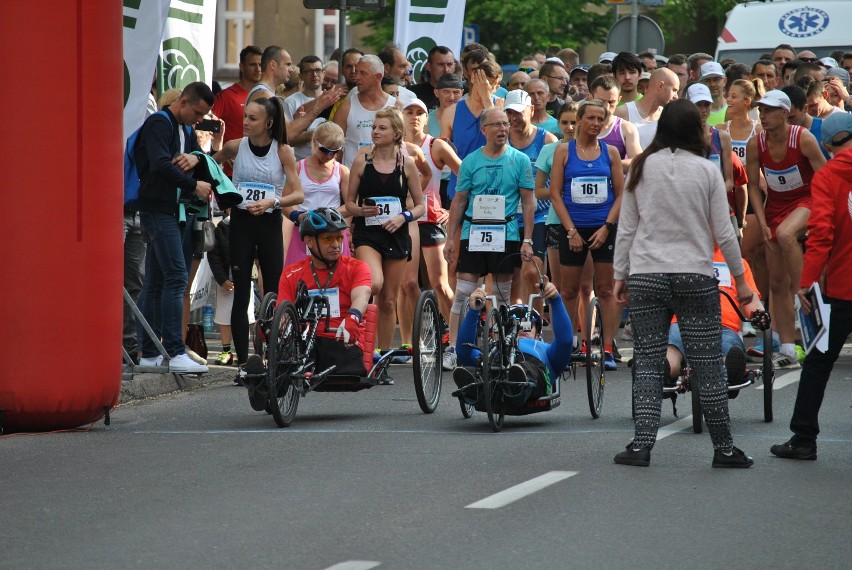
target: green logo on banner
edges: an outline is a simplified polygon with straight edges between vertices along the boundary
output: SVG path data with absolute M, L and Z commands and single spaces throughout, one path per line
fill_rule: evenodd
M 163 90 L 174 88 L 182 88 L 193 82 L 199 81 L 206 82 L 206 77 L 202 57 L 189 40 L 177 37 L 168 39 L 162 43 L 162 58 L 158 63 L 158 67 L 161 71 Z
M 437 45 L 431 37 L 422 37 L 408 44 L 406 55 L 413 68 L 413 76 L 418 79 L 428 59 L 428 52 Z
M 125 60 L 123 62 L 123 67 L 124 101 L 124 107 L 126 107 L 129 98 L 130 92 L 131 82 L 130 73 Z

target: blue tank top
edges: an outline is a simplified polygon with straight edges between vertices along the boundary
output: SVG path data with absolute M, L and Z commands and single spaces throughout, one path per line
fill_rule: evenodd
M 720 136 L 718 129 L 711 127 L 711 150 L 708 159 L 720 168 L 724 176 L 724 169 L 722 168 L 721 157 L 722 150 Z
M 535 136 L 532 141 L 527 147 L 521 148 L 516 148 L 528 156 L 532 164 L 532 174 L 534 180 L 537 170 L 536 165 L 536 161 L 545 143 L 545 138 L 548 130 L 536 126 L 537 131 Z M 550 206 L 550 200 L 537 200 L 534 221 L 535 224 L 544 222 Z M 523 219 L 521 215 L 516 217 L 519 227 L 524 227 Z M 519 210 L 518 214 L 523 213 Z
M 822 139 L 821 134 L 821 127 L 823 119 L 814 116 L 812 124 L 809 130 L 815 137 L 819 143 Z M 831 157 L 831 156 L 822 144 L 818 144 L 821 151 L 828 161 Z
M 474 117 L 467 105 L 466 100 L 462 99 L 456 105 L 452 133 L 452 142 L 456 147 L 458 156 L 462 160 L 472 152 L 486 144 L 485 137 L 481 130 L 478 117 Z M 457 178 L 455 174 L 452 174 L 449 179 L 447 191 L 449 199 L 452 199 L 455 193 Z
M 591 161 L 582 159 L 576 152 L 576 141 L 571 140 L 568 147 L 568 156 L 565 166 L 564 182 L 562 194 L 563 200 L 575 226 L 579 228 L 600 227 L 605 223 L 614 201 L 611 173 L 612 166 L 608 151 L 608 145 L 602 140 L 598 141 L 601 151 L 599 157 Z
M 616 116 L 612 127 L 609 133 L 603 137 L 598 137 L 608 145 L 615 147 L 618 152 L 621 159 L 626 159 L 626 148 L 621 131 L 621 125 L 622 119 Z

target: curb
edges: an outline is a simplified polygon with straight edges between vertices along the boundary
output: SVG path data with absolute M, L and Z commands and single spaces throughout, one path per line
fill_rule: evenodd
M 160 374 L 156 373 L 144 373 L 132 375 L 132 379 L 122 381 L 120 399 L 120 405 L 156 397 L 175 392 L 192 390 L 206 385 L 232 381 L 236 374 L 236 367 L 220 366 L 209 366 L 209 372 L 201 375 L 183 375 L 171 373 Z

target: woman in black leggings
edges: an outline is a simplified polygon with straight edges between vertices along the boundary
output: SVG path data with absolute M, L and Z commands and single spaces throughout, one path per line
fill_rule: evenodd
M 233 181 L 243 198 L 242 203 L 232 209 L 230 242 L 231 264 L 231 279 L 234 284 L 234 299 L 231 316 L 231 324 L 238 365 L 244 364 L 248 356 L 249 322 L 247 313 L 251 295 L 251 277 L 254 260 L 257 256 L 265 290 L 276 291 L 282 270 L 284 257 L 281 207 L 300 204 L 304 198 L 292 149 L 287 143 L 283 106 L 277 97 L 255 99 L 245 107 L 243 130 L 245 137 L 227 142 L 214 158 L 219 162 L 234 160 Z

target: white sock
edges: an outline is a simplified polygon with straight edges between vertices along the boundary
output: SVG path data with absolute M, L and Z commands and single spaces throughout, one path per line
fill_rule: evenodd
M 780 352 L 788 356 L 796 356 L 795 345 L 794 343 L 782 343 L 781 346 Z

